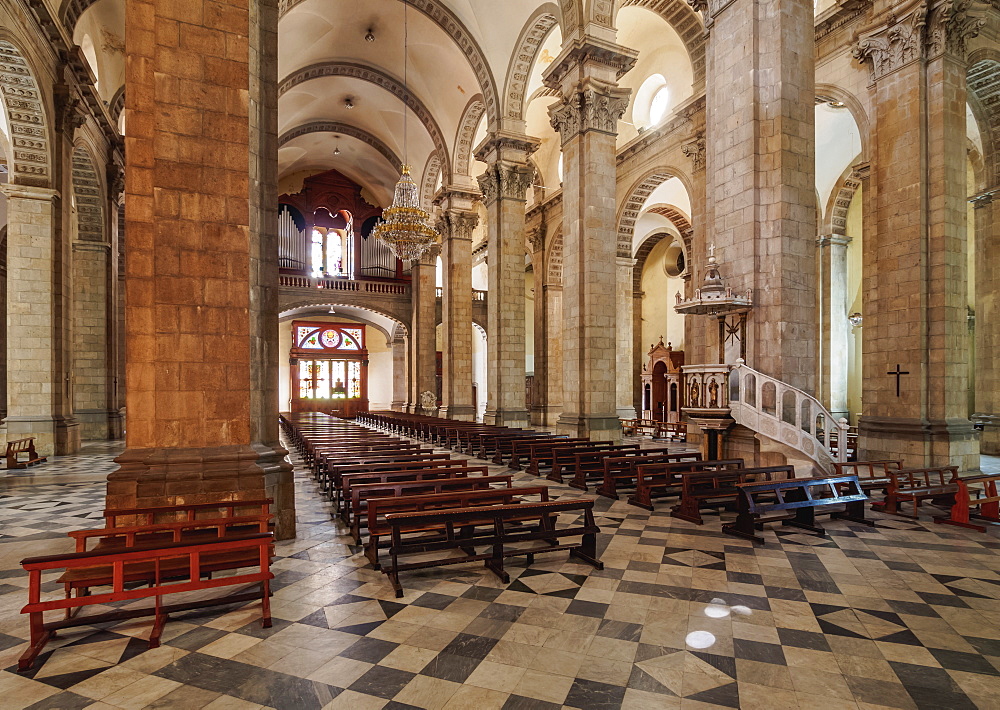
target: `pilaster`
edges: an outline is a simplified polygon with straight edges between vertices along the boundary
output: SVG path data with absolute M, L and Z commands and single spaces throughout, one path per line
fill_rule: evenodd
M 391 344 L 392 351 L 393 383 L 393 393 L 390 407 L 392 411 L 401 412 L 407 412 L 407 341 L 398 327 Z
M 419 261 L 413 261 L 411 268 L 411 294 L 412 303 L 411 332 L 408 340 L 410 348 L 410 383 L 409 412 L 415 414 L 436 415 L 438 407 L 424 408 L 424 394 L 430 392 L 437 399 L 436 365 L 436 260 L 440 252 L 440 247 L 435 246 L 423 255 Z
M 848 417 L 848 377 L 850 324 L 848 320 L 847 283 L 847 248 L 852 238 L 843 235 L 831 234 L 819 236 L 817 243 L 820 275 L 819 282 L 819 301 L 820 381 L 818 397 L 836 418 Z
M 635 366 L 636 352 L 634 348 L 634 325 L 635 321 L 633 312 L 634 302 L 633 296 L 634 284 L 633 274 L 636 263 L 635 259 L 618 256 L 617 261 L 616 302 L 617 306 L 616 365 L 617 413 L 618 418 L 629 419 L 636 418 L 636 404 L 635 395 L 637 379 Z
M 7 198 L 7 413 L 5 421 L 8 440 L 34 435 L 36 448 L 43 455 L 76 453 L 80 446 L 80 428 L 72 413 L 72 377 L 63 354 L 68 346 L 65 337 L 69 330 L 63 316 L 61 273 L 64 269 L 58 230 L 60 204 L 59 191 L 50 189 L 8 183 L 0 186 Z
M 983 426 L 980 442 L 982 454 L 1000 456 L 1000 329 L 997 325 L 1000 314 L 1000 278 L 996 266 L 1000 261 L 1000 198 L 987 194 L 973 200 L 975 227 L 976 269 L 975 348 L 976 370 L 974 419 Z
M 471 253 L 473 232 L 478 222 L 478 213 L 472 208 L 478 196 L 471 192 L 451 187 L 442 192 L 435 201 L 443 211 L 437 227 L 442 236 L 443 283 L 442 308 L 442 364 L 443 386 L 441 416 L 462 421 L 474 421 L 476 412 L 473 398 L 472 329 L 472 283 L 471 278 L 472 258 Z
M 524 302 L 525 210 L 526 192 L 533 179 L 533 169 L 527 165 L 527 158 L 538 148 L 538 141 L 527 136 L 498 131 L 489 134 L 476 150 L 476 157 L 488 166 L 487 171 L 478 178 L 488 215 L 489 289 L 489 302 L 487 329 L 487 404 L 483 422 L 495 425 L 524 426 L 528 421 L 525 396 L 525 342 Z

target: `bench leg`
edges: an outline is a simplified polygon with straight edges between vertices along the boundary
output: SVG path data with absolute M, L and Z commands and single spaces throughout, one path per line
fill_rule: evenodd
M 271 594 L 270 587 L 270 580 L 264 580 L 262 583 L 262 628 L 271 628 L 272 624 L 270 598 Z
M 168 619 L 168 615 L 160 613 L 157 613 L 154 618 L 154 625 L 149 640 L 149 649 L 154 649 L 160 647 L 160 641 L 163 629 Z
M 570 558 L 577 558 L 589 564 L 598 570 L 604 570 L 604 564 L 597 558 L 596 543 L 596 534 L 592 533 L 583 534 L 580 546 L 570 549 Z
M 875 522 L 865 518 L 864 501 L 854 501 L 856 502 L 846 503 L 844 512 L 835 512 L 831 514 L 831 518 L 838 519 L 842 519 L 872 527 L 876 527 Z
M 821 527 L 815 524 L 815 512 L 813 508 L 804 508 L 795 509 L 795 517 L 789 520 L 782 520 L 782 526 L 795 527 L 809 531 L 821 536 L 826 536 L 826 531 Z
M 45 630 L 44 625 L 42 612 L 29 612 L 30 635 L 29 646 L 20 657 L 18 661 L 18 671 L 21 672 L 29 670 L 37 657 L 44 648 L 47 643 L 54 635 L 50 632 Z
M 638 482 L 636 493 L 628 498 L 627 502 L 632 505 L 651 511 L 654 511 L 651 498 L 651 489 Z
M 727 534 L 744 538 L 750 540 L 756 544 L 765 545 L 765 539 L 755 533 L 757 527 L 755 516 L 751 513 L 743 513 L 741 512 L 734 523 L 727 523 L 722 526 L 722 532 Z

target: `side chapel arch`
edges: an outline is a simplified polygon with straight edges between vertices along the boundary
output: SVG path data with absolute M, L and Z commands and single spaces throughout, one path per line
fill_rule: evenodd
M 43 98 L 34 74 L 23 52 L 10 40 L 0 37 L 0 97 L 3 101 L 8 123 L 8 133 L 11 145 L 10 166 L 10 183 L 40 187 L 50 187 L 51 171 L 48 128 Z
M 517 121 L 523 120 L 526 105 L 525 92 L 539 51 L 548 34 L 559 24 L 554 6 L 547 4 L 539 8 L 526 24 L 522 31 L 510 61 L 507 86 L 504 92 L 504 119 Z

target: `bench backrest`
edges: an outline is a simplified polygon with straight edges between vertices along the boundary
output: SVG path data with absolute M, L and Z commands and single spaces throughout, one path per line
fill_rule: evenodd
M 670 461 L 663 463 L 658 462 L 652 463 L 640 463 L 636 465 L 636 474 L 645 477 L 652 475 L 663 474 L 670 475 L 676 473 L 695 471 L 730 471 L 744 468 L 744 461 L 741 457 L 737 459 L 713 460 Z
M 137 525 L 150 525 L 162 522 L 193 521 L 200 517 L 216 519 L 237 516 L 237 510 L 243 510 L 245 514 L 268 515 L 273 499 L 236 500 L 186 504 L 169 506 L 105 509 L 103 514 L 108 528 L 118 527 L 119 519 L 135 517 Z
M 955 481 L 958 477 L 958 471 L 957 466 L 946 466 L 915 469 L 906 469 L 898 471 L 888 471 L 893 487 L 902 490 L 934 486 L 945 486 Z
M 369 473 L 387 471 L 395 471 L 415 469 L 421 470 L 434 469 L 443 469 L 461 467 L 466 467 L 469 463 L 468 459 L 457 459 L 440 458 L 431 460 L 420 460 L 351 464 L 334 465 L 329 467 L 330 471 L 343 477 L 355 473 Z
M 450 509 L 435 512 L 421 511 L 390 513 L 385 521 L 392 527 L 419 527 L 449 523 L 457 524 L 491 518 L 497 522 L 493 529 L 505 529 L 500 523 L 511 518 L 522 518 L 528 515 L 542 517 L 550 517 L 575 510 L 592 511 L 594 501 L 583 499 L 534 502 L 524 502 L 513 505 L 508 504 L 492 506 L 487 508 L 472 508 Z
M 762 514 L 805 507 L 816 507 L 868 500 L 862 489 L 857 475 L 847 475 L 822 478 L 795 478 L 783 480 L 747 482 L 736 484 L 748 512 Z M 767 498 L 762 500 L 757 497 L 766 494 Z
M 836 476 L 851 475 L 857 475 L 859 480 L 874 479 L 888 479 L 891 470 L 902 470 L 902 460 L 873 460 L 869 461 L 841 462 L 834 463 Z
M 737 483 L 755 482 L 761 479 L 766 481 L 783 480 L 794 477 L 794 467 L 789 465 L 778 466 L 749 468 L 738 467 L 713 470 L 699 470 L 681 473 L 682 483 L 682 492 L 684 497 L 693 497 L 735 494 Z
M 515 504 L 525 495 L 539 495 L 544 503 L 548 500 L 548 486 L 543 486 L 524 487 L 470 491 L 455 491 L 443 493 L 386 498 L 375 498 L 368 501 L 368 525 L 370 530 L 377 526 L 380 519 L 391 513 L 416 512 Z
M 483 466 L 438 468 L 423 469 L 419 468 L 372 472 L 365 472 L 345 474 L 341 477 L 341 485 L 346 497 L 353 486 L 400 481 L 432 480 L 438 478 L 448 478 L 467 477 L 471 474 L 488 475 L 488 467 Z
M 399 497 L 412 498 L 418 495 L 429 495 L 446 493 L 456 491 L 478 491 L 496 488 L 505 489 L 513 488 L 513 477 L 507 473 L 502 475 L 434 479 L 410 481 L 393 481 L 382 483 L 363 484 L 351 487 L 352 510 L 360 513 L 364 501 L 369 501 L 378 497 Z
M 11 440 L 7 442 L 6 454 L 27 453 L 32 448 L 35 437 L 20 438 L 22 439 Z

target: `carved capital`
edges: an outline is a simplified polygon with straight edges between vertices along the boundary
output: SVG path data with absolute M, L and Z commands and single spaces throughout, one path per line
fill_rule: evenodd
M 871 82 L 875 82 L 890 73 L 922 57 L 923 44 L 927 18 L 927 5 L 922 3 L 906 18 L 897 21 L 895 17 L 891 15 L 886 26 L 857 40 L 852 49 L 852 55 L 861 63 L 868 64 Z
M 106 173 L 106 180 L 108 188 L 108 197 L 114 201 L 118 201 L 124 193 L 125 187 L 125 175 L 123 167 L 114 161 L 107 164 Z
M 458 239 L 471 241 L 473 233 L 478 223 L 479 218 L 477 213 L 454 210 L 447 210 L 442 215 L 437 224 L 437 229 L 444 239 Z
M 57 117 L 57 126 L 58 130 L 68 133 L 68 138 L 72 139 L 74 131 L 85 124 L 87 116 L 84 103 L 78 98 L 63 91 L 57 91 L 55 96 Z
M 617 124 L 627 108 L 630 90 L 611 86 L 599 86 L 595 84 L 590 84 L 559 101 L 549 109 L 551 126 L 560 134 L 563 144 L 580 133 L 588 131 L 597 131 L 617 136 Z
M 928 27 L 927 40 L 927 52 L 929 57 L 936 57 L 945 52 L 963 60 L 967 53 L 967 42 L 978 35 L 985 24 L 984 18 L 971 15 L 968 10 L 971 4 L 970 0 L 947 0 L 932 11 Z
M 870 162 L 857 163 L 853 168 L 851 176 L 854 179 L 862 183 L 871 177 L 871 166 Z
M 704 136 L 698 136 L 695 141 L 681 146 L 681 149 L 685 156 L 691 160 L 694 171 L 698 171 L 704 169 L 705 165 L 706 151 L 706 142 Z
M 526 238 L 531 248 L 532 253 L 540 251 L 544 248 L 545 234 L 546 231 L 544 225 L 540 225 L 526 229 Z
M 489 166 L 484 174 L 477 178 L 483 195 L 483 202 L 488 205 L 500 200 L 510 200 L 525 201 L 527 189 L 531 186 L 534 176 L 534 170 L 530 166 L 500 162 Z

